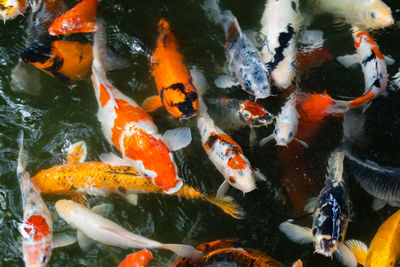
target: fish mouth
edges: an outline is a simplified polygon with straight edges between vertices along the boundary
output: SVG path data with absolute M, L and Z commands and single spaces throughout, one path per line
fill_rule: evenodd
M 336 250 L 336 240 L 321 238 L 320 241 L 315 243 L 315 252 L 319 254 L 323 255 L 327 257 L 332 257 L 333 254 Z

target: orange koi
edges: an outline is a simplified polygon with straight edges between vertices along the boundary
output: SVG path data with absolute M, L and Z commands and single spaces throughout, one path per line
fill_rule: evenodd
M 178 174 L 172 151 L 180 149 L 188 145 L 191 141 L 190 129 L 186 127 L 168 131 L 162 136 L 158 134 L 158 130 L 150 115 L 140 108 L 136 102 L 119 91 L 107 81 L 105 71 L 102 64 L 101 51 L 104 51 L 104 42 L 99 35 L 101 31 L 96 31 L 94 46 L 94 61 L 92 65 L 92 80 L 99 107 L 98 118 L 102 125 L 103 131 L 110 144 L 114 145 L 122 154 L 124 159 L 129 159 L 130 164 L 142 175 L 153 182 L 154 184 L 162 187 L 165 193 L 173 193 L 179 190 L 183 183 Z M 97 24 L 98 29 L 103 26 Z
M 69 85 L 73 84 L 73 82 L 86 76 L 89 71 L 93 59 L 92 50 L 92 44 L 83 44 L 78 42 L 62 40 L 58 41 L 54 41 L 47 40 L 47 41 L 34 43 L 19 54 L 24 63 L 30 63 L 37 68 L 47 73 L 56 78 L 63 83 Z
M 94 24 L 96 17 L 96 13 L 98 2 L 98 0 L 82 0 L 82 1 L 73 7 L 73 8 L 54 20 L 52 24 L 49 28 L 49 35 L 69 35 L 75 33 L 82 33 L 93 32 L 95 31 Z
M 152 259 L 153 259 L 153 256 L 151 252 L 146 249 L 143 249 L 139 251 L 132 254 L 130 254 L 117 266 L 120 267 L 147 267 Z
M 191 77 L 187 68 L 183 63 L 183 57 L 179 52 L 175 37 L 171 31 L 168 23 L 165 19 L 161 19 L 158 25 L 159 29 L 159 36 L 156 43 L 156 48 L 151 58 L 152 76 L 154 77 L 159 95 L 147 98 L 142 105 L 143 109 L 150 113 L 163 105 L 172 116 L 181 119 L 188 119 L 196 115 L 199 106 L 197 93 L 195 88 L 192 83 Z
M 400 210 L 391 216 L 380 226 L 371 243 L 369 249 L 363 242 L 356 240 L 348 240 L 344 242 L 353 252 L 356 258 L 357 262 L 364 266 L 368 267 L 391 266 L 396 266 L 397 263 L 400 257 Z
M 27 6 L 26 4 L 26 0 L 0 0 L 0 20 L 1 18 L 4 22 L 7 20 L 11 20 L 15 18 L 19 15 L 22 15 L 25 11 Z
M 265 254 L 261 250 L 250 248 L 242 248 L 238 239 L 223 239 L 201 244 L 195 248 L 203 252 L 203 256 L 199 259 L 180 258 L 174 263 L 173 267 L 183 267 L 200 266 L 219 265 L 250 267 L 280 267 L 284 266 L 280 262 Z

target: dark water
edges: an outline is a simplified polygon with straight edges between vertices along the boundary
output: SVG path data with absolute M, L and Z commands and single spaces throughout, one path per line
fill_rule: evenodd
M 37 96 L 10 91 L 11 71 L 18 61 L 18 51 L 23 48 L 26 35 L 27 17 L 20 18 L 0 25 L 0 255 L 0 266 L 23 266 L 22 255 L 19 250 L 20 240 L 17 225 L 22 215 L 19 187 L 15 174 L 18 151 L 17 136 L 22 129 L 25 134 L 25 148 L 29 155 L 28 171 L 35 175 L 41 169 L 64 163 L 65 151 L 70 144 L 83 139 L 88 145 L 88 160 L 98 160 L 99 154 L 115 150 L 104 138 L 96 116 L 97 104 L 89 78 L 78 82 L 74 88 L 70 89 L 44 73 L 39 73 L 43 88 Z M 242 206 L 248 215 L 242 220 L 235 220 L 209 204 L 172 197 L 151 195 L 140 195 L 138 207 L 128 205 L 118 195 L 105 198 L 89 198 L 91 205 L 107 202 L 114 204 L 114 212 L 109 218 L 136 233 L 161 242 L 175 243 L 184 242 L 192 245 L 228 237 L 236 237 L 248 241 L 248 246 L 258 248 L 288 266 L 300 257 L 307 266 L 341 266 L 338 262 L 313 253 L 313 245 L 298 245 L 289 241 L 278 229 L 279 224 L 293 215 L 289 207 L 279 205 L 271 194 L 269 186 L 261 182 L 256 190 L 243 197 L 242 193 L 232 188 L 229 192 Z M 107 74 L 109 79 L 117 88 L 140 103 L 148 96 L 155 94 L 156 89 L 149 70 L 149 59 L 157 37 L 156 25 L 160 17 L 165 16 L 170 22 L 188 66 L 195 66 L 204 72 L 210 85 L 222 73 L 225 59 L 223 47 L 225 41 L 222 29 L 208 20 L 200 5 L 202 1 L 190 0 L 180 0 L 118 1 L 100 1 L 98 15 L 106 20 L 110 46 L 121 56 L 130 61 L 129 68 Z M 367 146 L 358 150 L 361 156 L 385 165 L 399 167 L 400 157 L 400 93 L 391 93 L 389 97 L 379 97 L 367 111 L 366 134 L 370 140 Z M 180 122 L 168 115 L 163 108 L 152 114 L 161 132 L 179 126 L 189 126 L 192 130 L 193 140 L 190 146 L 175 153 L 181 175 L 187 183 L 199 188 L 202 192 L 212 195 L 224 179 L 208 159 L 201 147 L 195 119 Z M 325 90 L 335 96 L 355 96 L 363 91 L 364 83 L 361 68 L 346 69 L 333 59 L 319 67 L 306 71 L 301 78 L 301 87 L 308 91 L 321 92 Z M 396 209 L 387 207 L 378 212 L 371 211 L 372 198 L 350 177 L 350 195 L 352 203 L 352 217 L 346 237 L 360 239 L 368 244 L 379 226 Z M 115 266 L 131 251 L 97 244 L 85 253 L 75 244 L 68 247 L 53 250 L 50 266 Z M 337 119 L 328 119 L 307 153 L 307 162 L 311 169 L 312 177 L 319 188 L 323 185 L 327 158 L 331 150 L 338 145 L 342 135 L 341 122 Z M 273 143 L 251 151 L 248 144 L 249 129 L 228 132 L 240 144 L 254 167 L 259 168 L 276 186 L 280 186 L 280 173 L 276 149 Z M 315 16 L 310 28 L 323 30 L 327 46 L 334 57 L 355 52 L 348 25 L 339 25 L 328 15 Z M 221 2 L 223 8 L 230 9 L 237 18 L 243 30 L 257 31 L 264 6 L 264 0 L 243 1 L 233 0 Z M 388 68 L 389 75 L 394 75 L 400 67 L 400 30 L 396 25 L 388 29 L 372 32 L 383 54 L 392 56 L 397 62 Z M 208 93 L 210 97 L 227 96 L 245 99 L 249 96 L 237 88 L 223 90 L 212 87 Z M 277 114 L 284 97 L 276 90 L 278 96 L 259 101 L 265 107 Z M 150 266 L 165 266 L 173 255 L 165 251 L 153 251 L 155 258 Z M 56 216 L 55 232 L 74 232 L 68 225 Z M 396 21 L 400 18 L 399 1 L 386 1 L 391 8 Z M 90 35 L 80 34 L 69 38 L 87 41 L 93 40 Z M 57 197 L 44 197 L 52 211 Z M 256 130 L 259 136 L 267 136 L 273 128 Z M 67 4 L 72 7 L 75 1 Z

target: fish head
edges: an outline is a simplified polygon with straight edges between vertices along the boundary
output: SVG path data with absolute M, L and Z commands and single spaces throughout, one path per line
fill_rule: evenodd
M 387 27 L 393 25 L 394 21 L 391 11 L 391 9 L 383 2 L 379 0 L 369 0 L 367 5 L 364 11 L 364 19 L 365 17 L 367 27 L 376 29 L 381 28 Z
M 32 267 L 43 267 L 47 266 L 48 263 L 51 256 L 51 239 L 46 242 L 41 242 L 29 243 L 23 244 L 23 256 L 25 264 L 25 266 Z
M 264 109 L 263 107 L 256 103 L 252 101 L 248 100 L 245 101 L 240 103 L 239 117 L 242 121 L 247 123 L 251 126 L 255 127 L 264 126 L 262 125 L 267 126 L 271 123 L 272 123 L 273 118 L 271 114 Z
M 270 79 L 269 77 L 266 69 L 258 68 L 255 69 L 255 70 L 248 75 L 244 75 L 245 79 L 243 83 L 243 89 L 256 97 L 256 99 L 262 99 L 266 98 L 270 96 Z
M 337 245 L 337 240 L 333 239 L 332 238 L 332 237 L 328 235 L 317 234 L 313 236 L 315 237 L 314 244 L 315 252 L 319 254 L 323 255 L 327 257 L 332 257 L 333 253 L 336 251 Z
M 199 107 L 199 103 L 198 96 L 194 87 L 190 82 L 185 83 L 177 83 L 173 84 L 168 87 L 164 88 L 160 91 L 160 97 L 163 104 L 169 113 L 175 117 L 182 119 L 188 119 L 194 117 L 197 113 Z
M 277 122 L 276 125 L 274 132 L 274 136 L 276 141 L 276 145 L 281 146 L 286 146 L 293 140 L 296 133 L 295 129 L 293 125 L 293 124 L 285 122 Z
M 29 47 L 25 48 L 21 53 L 20 51 L 20 56 L 21 60 L 25 63 L 37 63 L 41 64 L 45 67 L 48 67 L 52 65 L 52 62 L 49 63 L 49 61 L 52 61 L 52 56 L 53 58 L 52 51 L 53 47 L 52 46 L 52 41 L 48 40 L 45 40 L 47 41 L 32 43 Z
M 26 2 L 25 0 L 21 0 L 15 1 L 5 0 L 7 1 L 0 1 L 0 17 L 3 21 L 15 19 L 18 15 L 22 15 L 23 13 L 26 9 Z
M 238 154 L 234 157 L 229 159 L 228 162 L 227 171 L 225 176 L 230 185 L 231 185 L 239 190 L 241 190 L 244 194 L 250 192 L 256 188 L 255 180 L 254 175 L 249 162 L 242 154 Z

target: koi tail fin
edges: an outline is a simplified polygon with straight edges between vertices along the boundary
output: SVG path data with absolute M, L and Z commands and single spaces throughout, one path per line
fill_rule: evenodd
M 368 252 L 368 248 L 365 243 L 362 242 L 358 240 L 354 240 L 353 239 L 349 240 L 346 240 L 344 243 L 351 251 L 354 255 L 357 262 L 362 265 L 364 266 L 365 265 L 366 257 Z
M 218 207 L 231 216 L 236 219 L 241 219 L 245 216 L 245 212 L 242 209 L 233 199 L 234 198 L 227 196 L 225 196 L 221 198 L 213 197 L 205 197 L 206 200 L 212 204 Z
M 216 24 L 220 23 L 221 21 L 221 11 L 219 7 L 219 0 L 205 0 L 204 5 L 202 5 L 202 7 L 207 13 L 208 18 L 213 22 Z
M 184 257 L 194 259 L 199 259 L 202 255 L 204 253 L 198 250 L 197 250 L 191 246 L 187 245 L 179 244 L 161 244 L 161 248 L 162 248 L 173 251 L 176 254 L 182 257 Z

